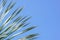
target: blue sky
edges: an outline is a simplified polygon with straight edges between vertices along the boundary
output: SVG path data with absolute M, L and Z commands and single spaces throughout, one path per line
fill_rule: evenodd
M 32 22 L 30 23 L 38 26 L 37 30 L 39 31 L 36 31 L 40 33 L 40 34 L 39 38 L 36 40 L 60 40 L 60 10 L 59 12 L 60 8 L 60 0 L 24 0 L 20 1 L 24 7 L 24 9 L 22 13 L 25 15 L 33 16 L 32 17 L 30 21 Z M 18 2 L 18 1 L 17 0 L 17 2 Z M 18 5 L 19 5 L 19 4 L 18 3 Z
M 36 29 L 29 32 L 28 31 L 28 35 L 30 33 L 39 33 L 40 35 L 38 36 L 40 37 L 35 40 L 60 40 L 60 10 L 59 12 L 60 8 L 60 0 L 16 0 L 17 4 L 16 5 L 14 8 L 19 7 L 19 6 L 24 7 L 23 11 L 21 12 L 23 16 L 27 16 L 25 15 L 29 16 L 33 16 L 32 17 L 29 21 L 31 24 L 32 25 L 36 25 L 38 27 Z M 9 15 L 8 14 L 8 16 L 9 16 Z M 14 0 L 14 1 L 15 1 L 15 0 Z

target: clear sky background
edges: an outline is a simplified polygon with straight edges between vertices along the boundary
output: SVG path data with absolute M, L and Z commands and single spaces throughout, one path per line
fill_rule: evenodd
M 60 0 L 16 0 L 17 3 L 17 4 L 13 9 L 18 7 L 21 6 L 19 7 L 24 7 L 23 11 L 21 12 L 23 16 L 26 15 L 24 16 L 28 15 L 26 16 L 32 16 L 32 18 L 28 21 L 32 24 L 30 25 L 36 25 L 37 27 L 37 28 L 29 32 L 28 31 L 28 35 L 30 33 L 39 33 L 40 35 L 38 36 L 40 37 L 35 40 L 60 40 Z M 9 16 L 9 15 L 8 14 L 8 16 Z M 25 35 L 26 37 L 26 34 Z M 15 0 L 14 0 L 14 1 L 15 1 Z

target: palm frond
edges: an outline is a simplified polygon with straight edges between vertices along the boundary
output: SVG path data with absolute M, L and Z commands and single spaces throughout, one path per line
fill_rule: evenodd
M 0 5 L 0 12 L 1 12 L 3 8 L 7 2 L 7 0 L 2 0 L 2 3 Z M 2 14 L 0 14 L 0 15 L 1 15 Z
M 0 4 L 0 12 L 2 12 L 0 13 L 0 23 L 3 22 L 2 25 L 0 26 L 0 40 L 5 40 L 6 39 L 6 40 L 12 40 L 13 38 L 17 36 L 23 34 L 37 27 L 36 26 L 31 26 L 25 29 L 22 28 L 27 27 L 30 23 L 27 23 L 27 22 L 31 17 L 28 17 L 28 16 L 18 16 L 20 13 L 22 11 L 23 7 L 22 8 L 21 7 L 14 10 L 14 12 L 11 15 L 9 15 L 9 17 L 7 17 L 7 19 L 3 22 L 3 19 L 9 14 L 10 11 L 11 11 L 11 9 L 14 7 L 15 4 L 17 3 L 12 1 L 12 0 L 4 11 L 1 10 L 3 9 L 7 2 L 7 0 L 2 0 L 2 3 Z M 33 40 L 35 38 L 35 36 L 37 36 L 37 34 L 30 34 L 28 36 L 26 36 L 25 37 L 23 36 L 24 37 L 17 40 Z M 18 32 L 19 33 L 13 34 L 15 32 L 19 30 L 23 29 L 21 32 Z M 16 18 L 17 15 L 18 17 Z M 15 17 L 16 19 L 14 19 Z M 12 36 L 10 36 L 11 34 Z M 14 19 L 14 20 L 13 19 Z M 12 20 L 13 20 L 13 21 Z M 10 24 L 9 23 L 10 23 Z M 9 24 L 9 25 L 8 25 Z M 13 35 L 12 34 L 13 34 Z M 10 36 L 10 37 L 9 36 Z M 7 38 L 7 39 L 6 38 Z
M 37 38 L 38 34 L 31 34 L 22 38 L 17 39 L 19 40 L 32 40 L 36 38 Z
M 36 27 L 31 27 L 29 28 L 28 28 L 24 30 L 23 31 L 13 35 L 8 39 L 10 40 L 15 37 L 28 31 L 33 29 L 34 28 Z
M 10 10 L 15 4 L 16 3 L 11 2 L 5 10 L 0 16 L 1 16 L 0 19 L 0 23 L 4 18 L 7 14 L 8 14 Z

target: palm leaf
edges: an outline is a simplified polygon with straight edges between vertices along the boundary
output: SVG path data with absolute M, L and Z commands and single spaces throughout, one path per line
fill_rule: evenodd
M 31 34 L 22 38 L 19 38 L 19 40 L 32 40 L 38 37 L 36 36 L 39 34 Z
M 4 18 L 7 14 L 8 14 L 10 10 L 15 4 L 16 3 L 11 2 L 10 3 L 3 13 L 0 15 L 1 16 L 0 19 L 0 23 Z
M 2 0 L 2 3 L 0 5 L 0 12 L 1 12 L 7 1 L 8 0 Z M 0 15 L 1 15 L 1 14 L 0 13 Z
M 17 3 L 12 1 L 9 4 L 7 7 L 4 11 L 1 10 L 4 8 L 4 6 L 6 6 L 7 3 L 7 0 L 2 0 L 2 3 L 0 4 L 0 11 L 2 12 L 0 13 L 0 23 L 3 22 L 1 26 L 0 26 L 0 40 L 5 40 L 6 39 L 6 40 L 12 40 L 15 37 L 19 35 L 23 34 L 37 27 L 36 26 L 31 26 L 21 31 L 21 32 L 18 32 L 19 33 L 13 34 L 15 32 L 24 28 L 24 27 L 27 27 L 30 23 L 27 23 L 27 22 L 31 17 L 28 17 L 28 16 L 18 16 L 17 18 L 16 17 L 17 15 L 19 15 L 23 8 L 23 7 L 22 8 L 16 8 L 14 11 L 11 15 L 9 15 L 9 17 L 3 22 L 3 20 L 7 14 L 9 14 L 10 10 L 14 7 L 15 4 Z M 33 40 L 35 38 L 35 36 L 37 36 L 37 34 L 30 34 L 29 35 L 22 38 L 20 38 L 16 40 Z M 15 17 L 16 19 L 14 19 Z M 12 36 L 10 36 L 11 34 Z M 13 19 L 14 19 L 14 20 Z M 13 21 L 12 21 L 13 20 Z M 12 21 L 12 22 L 11 21 Z M 9 23 L 10 23 L 10 24 Z M 9 25 L 8 25 L 9 24 Z M 13 34 L 13 35 L 12 35 Z M 10 37 L 9 37 L 10 36 Z

